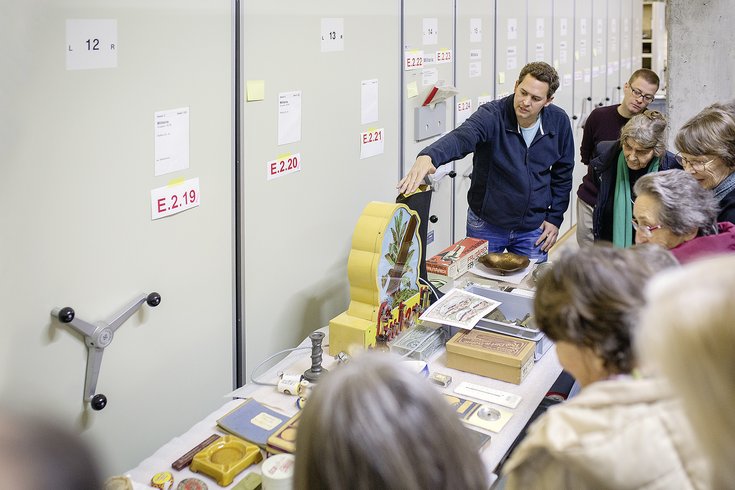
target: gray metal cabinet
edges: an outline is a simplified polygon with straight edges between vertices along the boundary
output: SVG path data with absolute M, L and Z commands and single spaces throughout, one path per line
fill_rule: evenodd
M 606 82 L 605 101 L 606 105 L 619 103 L 621 97 L 622 87 L 620 83 L 620 66 L 622 45 L 621 40 L 621 24 L 622 0 L 607 0 L 607 37 Z
M 527 25 L 527 6 L 525 0 L 518 1 L 510 0 L 497 0 L 496 9 L 496 98 L 501 98 L 513 93 L 516 80 L 520 71 L 527 61 L 527 35 L 526 31 Z
M 403 68 L 401 88 L 402 100 L 403 173 L 407 172 L 422 149 L 437 139 L 443 133 L 423 139 L 417 138 L 416 129 L 417 108 L 421 107 L 423 102 L 435 83 L 443 81 L 448 85 L 454 85 L 454 59 L 455 55 L 454 42 L 454 0 L 404 0 L 402 16 L 402 45 L 404 53 L 417 52 L 423 53 L 423 66 L 418 68 L 414 65 Z M 431 219 L 428 225 L 427 256 L 431 256 L 452 243 L 452 232 L 454 192 L 453 180 L 448 175 L 454 168 L 454 163 L 448 163 L 439 169 L 432 179 L 434 188 L 430 211 Z M 453 128 L 454 112 L 454 97 L 446 100 L 446 105 L 436 117 L 444 122 L 445 133 Z M 452 54 L 447 58 L 448 50 Z
M 481 104 L 492 100 L 494 96 L 495 68 L 495 0 L 464 0 L 456 4 L 456 14 L 455 31 L 457 52 L 455 57 L 456 85 L 459 91 L 456 106 L 455 126 L 459 125 L 470 113 L 475 111 Z M 453 242 L 466 236 L 467 196 L 471 181 L 472 165 L 472 154 L 455 162 L 455 193 Z
M 557 69 L 560 79 L 560 86 L 555 95 L 554 103 L 566 111 L 570 118 L 570 124 L 574 125 L 575 112 L 574 108 L 576 100 L 574 93 L 574 71 L 575 61 L 574 50 L 575 46 L 574 41 L 574 0 L 555 0 L 553 4 L 553 47 L 552 52 L 553 66 Z M 567 232 L 576 222 L 576 190 L 579 184 L 575 182 L 572 189 L 569 207 L 565 213 L 564 220 L 560 229 L 560 234 Z M 578 149 L 577 132 L 575 132 L 575 148 Z
M 607 31 L 607 0 L 592 0 L 592 93 L 592 102 L 595 107 L 606 105 L 609 98 L 606 91 L 607 73 L 607 67 L 606 63 L 607 55 L 606 49 Z

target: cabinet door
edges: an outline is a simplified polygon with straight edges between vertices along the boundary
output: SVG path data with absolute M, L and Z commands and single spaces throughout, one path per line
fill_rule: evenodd
M 403 173 L 407 172 L 422 149 L 438 139 L 441 135 L 419 140 L 416 133 L 416 110 L 420 107 L 434 85 L 442 81 L 449 85 L 454 85 L 454 0 L 406 0 L 403 4 L 403 48 L 405 52 L 423 52 L 423 69 L 403 69 L 402 97 L 403 117 Z M 427 254 L 428 258 L 452 243 L 452 232 L 454 192 L 454 182 L 448 175 L 454 168 L 454 163 L 448 163 L 440 168 L 431 179 L 434 187 L 430 212 L 431 218 L 428 224 Z M 454 112 L 455 97 L 447 99 L 445 109 L 440 116 L 445 121 L 445 133 L 454 127 Z M 447 52 L 452 54 L 447 57 Z
M 553 25 L 552 21 L 553 9 L 553 2 L 546 0 L 528 0 L 527 6 L 528 10 L 527 31 L 527 61 L 544 61 L 552 65 L 552 41 Z
M 575 129 L 580 131 L 587 117 L 592 109 L 592 84 L 591 80 L 592 58 L 592 0 L 575 0 L 575 7 L 574 63 L 574 92 L 575 102 L 574 107 L 575 123 Z
M 606 68 L 607 50 L 607 0 L 593 0 L 592 15 L 592 92 L 593 104 L 596 108 L 602 106 L 609 102 L 606 90 L 607 72 Z
M 606 62 L 607 68 L 605 100 L 606 105 L 619 103 L 621 98 L 622 86 L 620 83 L 620 64 L 622 44 L 621 41 L 621 0 L 608 0 L 607 7 L 607 29 L 608 33 L 607 38 L 607 58 Z
M 643 15 L 643 0 L 632 0 L 632 51 L 632 63 L 631 72 L 636 70 L 642 67 L 642 45 L 641 40 L 643 37 L 642 19 Z
M 503 0 L 497 0 L 496 41 L 496 99 L 502 98 L 513 93 L 516 80 L 520 71 L 527 61 L 527 38 L 526 27 L 527 7 L 525 1 Z
M 494 0 L 464 0 L 457 3 L 456 14 L 456 78 L 459 94 L 457 98 L 456 125 L 458 125 L 482 104 L 492 100 L 494 92 L 495 71 L 494 66 L 495 41 L 494 37 L 495 21 L 494 15 L 495 9 Z M 472 168 L 472 153 L 463 159 L 455 162 L 456 176 L 455 181 L 454 226 L 453 242 L 466 236 L 467 195 L 471 182 Z
M 35 0 L 3 3 L 0 32 L 15 43 L 0 46 L 0 65 L 10 67 L 0 83 L 0 104 L 7 127 L 0 122 L 1 202 L 3 279 L 0 288 L 4 318 L 0 334 L 0 398 L 3 404 L 48 416 L 75 429 L 94 444 L 105 474 L 120 474 L 137 465 L 140 459 L 223 403 L 222 396 L 233 388 L 233 129 L 232 6 L 229 0 L 158 0 L 144 3 L 121 0 Z M 50 316 L 52 308 L 73 307 L 77 318 L 93 324 L 110 318 L 139 294 L 158 291 L 163 299 L 155 309 L 145 305 L 119 328 L 104 351 L 95 392 L 107 395 L 107 407 L 96 413 L 83 400 L 87 350 L 83 337 Z M 161 205 L 168 210 L 199 194 L 198 206 L 164 218 L 152 220 L 152 189 L 172 189 Z M 199 192 L 179 194 L 176 183 L 198 178 Z M 179 163 L 163 169 L 156 175 L 156 160 Z M 162 127 L 176 128 L 170 138 Z
M 347 267 L 351 239 L 362 211 L 370 201 L 395 201 L 401 138 L 400 115 L 400 6 L 393 0 L 371 1 L 368 16 L 365 5 L 337 0 L 306 2 L 296 0 L 242 2 L 242 93 L 250 96 L 249 87 L 263 81 L 263 94 L 242 101 L 242 184 L 243 188 L 242 293 L 244 334 L 240 339 L 246 361 L 241 374 L 244 380 L 270 354 L 298 344 L 308 332 L 325 325 L 348 306 L 350 300 Z M 295 156 L 301 170 L 288 173 Z
M 560 86 L 555 95 L 554 103 L 566 111 L 570 118 L 570 124 L 574 124 L 574 105 L 575 101 L 574 88 L 574 0 L 555 0 L 553 6 L 553 47 L 552 52 L 553 64 L 559 73 L 560 81 Z M 560 234 L 566 233 L 576 222 L 576 191 L 579 183 L 575 182 L 572 188 L 569 206 L 564 216 L 564 220 L 560 229 Z M 579 149 L 579 141 L 577 141 L 577 135 L 575 131 L 575 149 Z
M 622 88 L 627 81 L 634 70 L 632 68 L 632 46 L 639 43 L 639 37 L 633 35 L 632 25 L 633 21 L 632 16 L 632 12 L 633 0 L 621 0 L 621 25 L 620 54 L 620 69 L 618 85 L 621 87 L 618 97 L 618 102 L 622 101 Z

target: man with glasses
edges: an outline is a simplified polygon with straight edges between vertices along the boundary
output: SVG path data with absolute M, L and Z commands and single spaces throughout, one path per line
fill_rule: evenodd
M 592 168 L 589 164 L 596 155 L 595 149 L 598 143 L 605 141 L 613 141 L 619 138 L 621 128 L 635 115 L 643 112 L 654 99 L 655 94 L 659 87 L 660 80 L 656 73 L 648 69 L 639 69 L 632 74 L 629 80 L 624 86 L 624 96 L 621 104 L 600 107 L 592 111 L 584 125 L 583 137 L 580 148 L 581 160 L 589 168 L 577 192 L 577 240 L 580 246 L 591 246 L 594 240 L 593 231 L 593 210 L 596 205 L 599 189 Z

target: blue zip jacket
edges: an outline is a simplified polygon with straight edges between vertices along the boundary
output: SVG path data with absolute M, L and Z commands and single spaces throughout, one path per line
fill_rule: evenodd
M 507 97 L 484 104 L 460 126 L 421 151 L 419 155 L 429 155 L 436 167 L 462 158 L 473 151 L 473 172 L 468 197 L 469 206 L 474 213 L 490 224 L 511 231 L 529 231 L 539 228 L 544 220 L 560 227 L 569 202 L 574 164 L 574 149 L 572 128 L 567 114 L 559 107 L 550 105 L 540 111 L 541 125 L 531 145 L 527 147 L 519 127 L 513 105 L 514 94 Z

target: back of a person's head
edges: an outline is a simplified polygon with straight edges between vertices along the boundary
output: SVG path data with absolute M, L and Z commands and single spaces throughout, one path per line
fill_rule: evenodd
M 457 415 L 436 389 L 424 378 L 409 370 L 391 355 L 383 353 L 365 353 L 328 373 L 315 388 L 303 411 L 297 435 L 294 487 L 301 490 L 374 489 L 486 489 L 486 474 L 477 450 L 469 441 Z
M 534 315 L 537 325 L 553 341 L 563 341 L 589 348 L 599 356 L 608 372 L 629 373 L 635 366 L 631 337 L 644 301 L 644 288 L 648 279 L 661 269 L 676 265 L 676 261 L 669 252 L 658 246 L 624 249 L 603 245 L 568 252 L 555 261 L 549 271 L 539 280 L 534 301 Z
M 652 281 L 647 290 L 647 305 L 641 317 L 641 327 L 637 340 L 637 346 L 644 366 L 660 368 L 683 399 L 689 416 L 705 451 L 712 462 L 718 488 L 728 488 L 735 480 L 735 419 L 732 415 L 735 402 L 735 310 L 732 303 L 735 298 L 735 256 L 721 256 L 692 263 L 664 274 Z
M 62 428 L 54 422 L 5 410 L 0 412 L 0 488 L 16 490 L 98 490 L 102 488 L 102 482 L 96 460 L 88 447 L 78 435 Z

